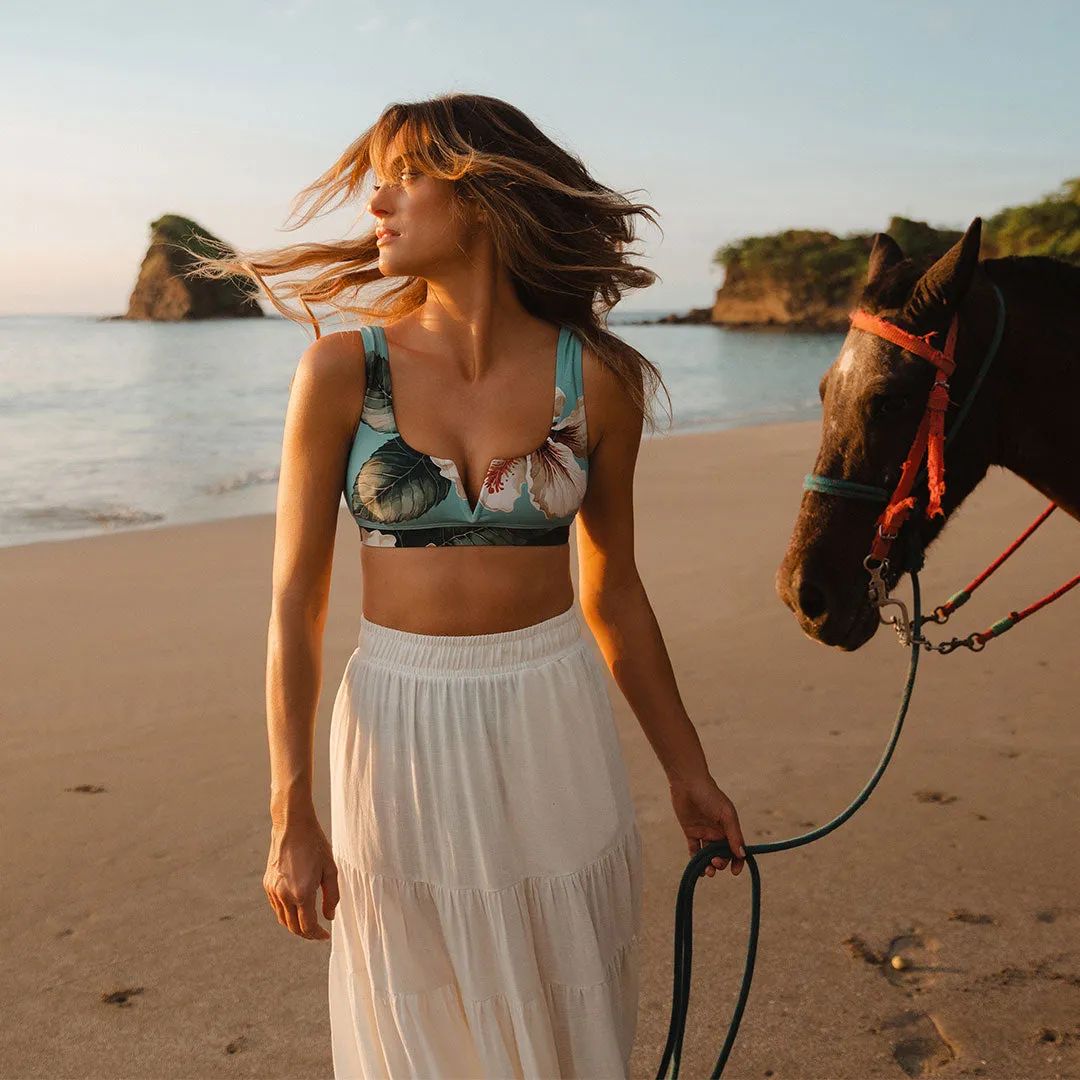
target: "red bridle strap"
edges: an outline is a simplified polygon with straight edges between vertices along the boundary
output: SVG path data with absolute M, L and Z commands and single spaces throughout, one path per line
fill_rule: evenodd
M 922 336 L 912 334 L 890 322 L 860 309 L 851 313 L 849 317 L 853 328 L 867 331 L 927 360 L 945 373 L 946 378 L 952 374 L 955 366 L 954 358 L 956 323 L 955 316 L 951 324 L 944 351 L 934 348 L 928 341 L 937 332 L 931 332 Z
M 910 493 L 924 456 L 927 460 L 929 499 L 926 514 L 928 518 L 942 514 L 941 501 L 945 491 L 944 472 L 944 417 L 949 404 L 948 378 L 954 371 L 958 321 L 955 315 L 951 321 L 944 350 L 935 349 L 929 342 L 934 333 L 917 336 L 879 317 L 859 309 L 850 314 L 851 327 L 871 333 L 929 361 L 938 369 L 924 415 L 902 469 L 901 477 L 887 507 L 880 515 L 870 555 L 877 561 L 884 561 L 900 528 L 916 503 Z

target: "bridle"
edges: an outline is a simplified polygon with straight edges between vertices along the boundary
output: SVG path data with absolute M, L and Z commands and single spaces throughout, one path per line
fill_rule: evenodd
M 998 351 L 1004 332 L 1006 311 L 1004 297 L 996 284 L 991 283 L 999 307 L 994 335 L 979 370 L 947 435 L 945 431 L 945 416 L 949 406 L 949 379 L 955 369 L 955 355 L 959 326 L 958 314 L 952 315 L 943 350 L 930 344 L 937 331 L 919 336 L 861 308 L 850 313 L 851 327 L 870 333 L 930 362 L 937 370 L 919 426 L 893 492 L 880 487 L 810 473 L 804 478 L 803 490 L 887 504 L 875 523 L 875 532 L 870 551 L 863 563 L 869 574 L 869 599 L 879 610 L 881 621 L 898 626 L 906 619 L 906 607 L 899 601 L 889 599 L 885 576 L 889 566 L 889 555 L 903 525 L 920 501 L 910 493 L 925 472 L 928 486 L 926 519 L 945 514 L 940 504 L 945 491 L 945 470 L 944 451 L 960 429 Z M 922 552 L 916 535 L 909 546 L 903 569 L 921 568 Z M 895 616 L 886 619 L 880 612 L 887 605 L 901 608 L 900 620 Z
M 810 473 L 804 480 L 804 490 L 887 504 L 877 521 L 872 548 L 863 563 L 870 575 L 869 596 L 879 611 L 886 605 L 898 605 L 900 614 L 881 621 L 894 624 L 901 641 L 911 652 L 900 706 L 884 752 L 868 782 L 850 804 L 830 821 L 794 838 L 743 845 L 751 882 L 751 917 L 743 979 L 722 1051 L 710 1076 L 720 1078 L 735 1041 L 749 994 L 758 944 L 762 890 L 756 855 L 802 847 L 834 831 L 864 805 L 882 776 L 894 752 L 909 710 L 921 647 L 947 654 L 962 646 L 978 651 L 989 641 L 1080 584 L 1080 574 L 1024 611 L 1014 612 L 984 631 L 934 645 L 922 636 L 921 592 L 918 577 L 923 554 L 918 537 L 905 547 L 902 569 L 911 574 L 913 613 L 909 620 L 904 603 L 888 599 L 884 575 L 892 545 L 918 500 L 910 494 L 921 476 L 924 457 L 928 474 L 927 518 L 942 514 L 941 499 L 944 493 L 944 451 L 960 428 L 1001 344 L 1005 320 L 1005 301 L 995 284 L 999 315 L 991 344 L 948 435 L 943 430 L 948 405 L 948 379 L 954 369 L 958 320 L 952 317 L 944 350 L 935 350 L 928 341 L 932 334 L 919 337 L 862 310 L 851 313 L 852 327 L 869 331 L 931 362 L 938 369 L 922 420 L 894 490 Z M 678 1077 L 692 978 L 693 897 L 696 884 L 713 857 L 733 858 L 728 841 L 711 841 L 691 857 L 680 882 L 676 904 L 673 1000 L 669 1032 L 656 1080 L 664 1080 L 673 1064 L 672 1080 Z M 936 609 L 928 621 L 941 623 L 1048 518 L 1057 505 L 1052 503 L 1019 539 L 975 580 Z

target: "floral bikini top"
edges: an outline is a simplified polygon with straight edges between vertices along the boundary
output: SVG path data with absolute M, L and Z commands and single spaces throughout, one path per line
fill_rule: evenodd
M 569 327 L 561 327 L 558 341 L 552 424 L 544 443 L 528 454 L 512 458 L 495 458 L 489 463 L 477 504 L 471 507 L 455 462 L 421 453 L 403 442 L 394 415 L 388 347 L 381 325 L 361 326 L 367 376 L 365 400 L 345 470 L 344 495 L 361 533 L 361 544 L 394 547 L 486 545 L 556 545 L 568 543 L 570 525 L 583 499 L 588 481 L 587 431 L 583 393 L 581 341 Z

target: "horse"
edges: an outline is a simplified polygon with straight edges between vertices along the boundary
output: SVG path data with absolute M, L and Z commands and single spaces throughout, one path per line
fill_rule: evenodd
M 878 606 L 868 588 L 869 551 L 881 555 L 896 536 L 900 547 L 917 545 L 920 553 L 930 546 L 953 513 L 995 465 L 1013 472 L 1080 522 L 1080 424 L 1073 413 L 1080 401 L 1080 267 L 1049 256 L 1010 256 L 980 260 L 982 219 L 975 218 L 960 240 L 939 258 L 909 259 L 886 232 L 874 235 L 865 284 L 838 356 L 821 379 L 822 436 L 813 474 L 808 477 L 788 548 L 776 574 L 776 592 L 810 638 L 852 652 L 871 639 L 881 623 Z M 940 414 L 937 470 L 934 466 L 933 436 L 927 467 L 916 476 L 898 528 L 881 532 L 881 506 L 911 469 L 906 467 L 937 399 Z M 891 592 L 904 574 L 903 559 L 880 559 L 883 588 Z

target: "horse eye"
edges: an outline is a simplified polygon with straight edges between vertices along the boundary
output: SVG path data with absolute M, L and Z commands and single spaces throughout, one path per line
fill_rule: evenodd
M 880 396 L 873 401 L 873 409 L 876 415 L 894 414 L 904 411 L 911 403 L 911 396 L 904 394 L 889 394 Z

